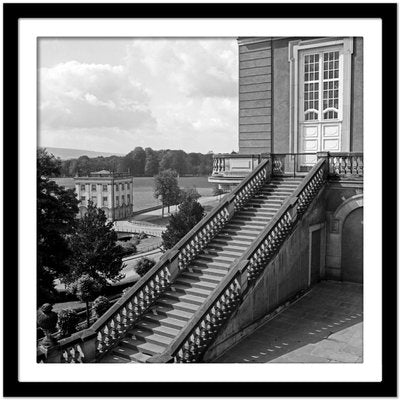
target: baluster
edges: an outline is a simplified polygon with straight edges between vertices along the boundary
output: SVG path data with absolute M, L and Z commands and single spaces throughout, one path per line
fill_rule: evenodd
M 103 329 L 104 335 L 104 341 L 103 339 L 104 347 L 104 352 L 111 346 L 112 338 L 110 333 L 110 329 L 109 324 L 106 324 Z
M 105 351 L 105 347 L 103 338 L 103 334 L 101 330 L 99 330 L 99 331 L 96 338 L 96 349 L 97 353 L 101 354 Z
M 118 338 L 118 325 L 117 316 L 114 316 L 110 322 L 110 333 L 112 344 L 115 343 Z
M 128 302 L 127 307 L 127 323 L 130 327 L 131 326 L 134 320 L 134 304 L 132 300 L 132 299 Z

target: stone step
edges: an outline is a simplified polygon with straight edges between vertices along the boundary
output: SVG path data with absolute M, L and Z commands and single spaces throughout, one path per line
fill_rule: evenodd
M 120 341 L 120 345 L 113 349 L 112 352 L 113 355 L 122 358 L 126 359 L 129 362 L 138 362 L 137 360 L 138 348 L 135 346 L 124 346 Z M 139 344 L 139 342 L 136 343 Z
M 230 234 L 228 235 L 233 235 L 243 241 L 253 242 L 255 238 L 259 235 L 259 233 L 251 230 L 239 229 L 241 230 L 236 230 L 233 228 L 224 228 L 223 233 Z
M 156 355 L 160 354 L 164 351 L 167 346 L 162 346 L 152 343 L 145 342 L 143 343 L 138 345 L 137 347 L 142 353 L 152 355 Z
M 216 255 L 204 254 L 202 254 L 198 256 L 196 260 L 207 263 L 211 262 L 215 262 L 229 265 L 238 257 L 236 256 L 228 256 L 220 254 Z
M 256 218 L 265 219 L 271 219 L 276 213 L 276 211 L 263 211 L 259 209 L 258 210 L 244 210 L 240 212 L 241 214 L 240 216 L 244 218 L 251 218 L 258 219 Z
M 205 281 L 201 280 L 201 277 L 193 276 L 193 274 L 189 275 L 183 275 L 183 274 L 175 281 L 175 286 L 179 285 L 186 286 L 190 288 L 194 288 L 199 289 L 206 291 L 211 292 L 218 286 L 219 280 L 214 282 Z
M 227 247 L 219 246 L 215 244 L 209 244 L 209 245 L 206 250 L 206 254 L 212 256 L 217 255 L 221 255 L 234 258 L 235 259 L 240 256 L 243 252 L 244 251 L 240 248 L 234 247 L 235 248 L 229 247 L 230 248 Z
M 267 195 L 265 196 L 274 195 L 285 196 L 289 196 L 293 193 L 294 189 L 284 188 L 270 188 L 266 187 L 262 189 L 261 189 L 259 193 L 259 195 Z
M 248 248 L 249 244 L 248 240 L 244 241 L 242 241 L 238 238 L 234 238 L 228 235 L 219 235 L 213 240 L 213 244 L 220 245 L 225 245 L 233 247 L 240 248 L 244 251 Z
M 229 269 L 219 269 L 207 267 L 207 266 L 192 265 L 188 267 L 188 272 L 191 272 L 196 274 L 205 275 L 210 275 L 219 278 L 219 282 L 225 276 L 228 270 Z M 207 277 L 203 277 L 204 280 Z
M 222 271 L 218 271 L 218 274 L 209 274 L 207 273 L 207 269 L 201 270 L 203 269 L 190 269 L 192 270 L 188 271 L 181 275 L 181 276 L 185 278 L 188 277 L 194 279 L 198 279 L 204 282 L 212 283 L 218 285 L 222 279 L 222 278 L 226 275 L 220 272 Z
M 296 189 L 299 185 L 296 183 L 284 183 L 278 182 L 280 183 L 271 183 L 267 186 L 266 187 L 276 190 L 277 189 L 281 189 L 292 190 Z
M 157 315 L 147 313 L 142 319 L 142 323 L 144 321 L 151 324 L 162 324 L 159 326 L 167 327 L 178 330 L 181 330 L 186 324 L 186 319 L 182 320 L 182 319 L 173 318 L 162 315 L 161 314 Z
M 249 223 L 254 226 L 256 226 L 265 227 L 267 219 L 268 220 L 270 219 L 267 217 L 251 217 L 250 223 L 249 220 L 250 216 L 236 216 L 234 219 L 234 223 L 237 224 L 237 223 L 242 224 L 249 224 Z
M 293 192 L 287 193 L 279 193 L 273 192 L 275 193 L 264 193 L 261 195 L 266 197 L 259 197 L 265 199 L 265 201 L 268 201 L 269 199 L 273 200 L 277 200 L 284 201 L 293 194 L 291 193 Z
M 281 205 L 276 203 L 272 203 L 267 202 L 263 203 L 255 203 L 249 204 L 253 206 L 252 208 L 257 212 L 261 210 L 264 211 L 274 211 L 274 212 L 278 211 Z
M 132 359 L 136 360 L 133 362 L 142 363 L 146 363 L 146 362 L 151 356 L 140 352 L 136 352 L 138 353 L 131 355 L 131 359 Z
M 206 287 L 206 289 L 197 287 L 193 287 L 190 283 L 186 283 L 186 281 L 184 281 L 178 280 L 174 282 L 174 287 L 177 291 L 191 295 L 193 295 L 199 297 L 208 298 L 209 296 L 215 288 L 216 286 L 211 285 L 211 288 Z
M 286 180 L 293 181 L 301 181 L 305 178 L 304 177 L 303 175 L 295 176 L 291 175 L 293 174 L 289 174 L 287 175 L 273 176 L 271 180 L 274 181 L 288 181 Z
M 252 225 L 244 223 L 236 222 L 238 223 L 230 223 L 230 226 L 236 229 L 236 228 L 239 229 L 251 230 L 259 233 L 259 232 L 263 230 L 263 225 Z
M 235 216 L 235 220 L 239 220 L 244 222 L 248 221 L 252 221 L 254 223 L 262 223 L 269 219 L 273 216 L 271 212 L 271 214 L 257 213 L 257 211 L 242 211 L 237 215 Z
M 196 261 L 191 263 L 189 267 L 190 269 L 191 267 L 193 271 L 197 271 L 200 269 L 209 271 L 210 275 L 212 275 L 225 276 L 226 274 L 229 270 L 229 265 L 225 264 L 210 264 L 212 263 L 207 264 Z
M 128 332 L 133 340 L 144 341 L 147 343 L 151 343 L 155 344 L 159 346 L 163 346 L 167 347 L 172 341 L 173 337 L 161 335 L 139 327 L 138 328 L 132 329 Z
M 259 206 L 263 207 L 268 206 L 266 207 L 271 207 L 275 208 L 282 205 L 285 199 L 267 199 L 263 200 L 255 199 L 256 200 L 252 200 L 248 203 L 251 205 L 254 205 L 257 209 Z
M 216 262 L 208 262 L 196 260 L 190 264 L 194 266 L 194 267 L 209 268 L 216 269 L 222 271 L 223 273 L 227 273 L 225 272 L 228 271 L 231 264 L 228 264 Z
M 264 196 L 260 195 L 260 196 L 253 198 L 247 203 L 250 204 L 276 204 L 282 202 L 285 198 L 286 200 L 286 196 L 280 196 L 282 197 L 276 196 Z
M 192 314 L 196 312 L 201 305 L 203 303 L 197 304 L 191 303 L 177 300 L 172 298 L 167 298 L 165 295 L 165 297 L 158 299 L 156 303 L 158 311 L 159 305 L 161 305 L 168 309 L 172 310 L 181 311 Z
M 163 352 L 167 346 L 146 342 L 130 339 L 124 339 L 120 342 L 120 346 L 116 347 L 113 352 L 114 354 L 128 359 L 133 361 L 137 360 L 138 354 L 136 353 L 140 352 L 146 355 L 154 355 L 159 354 Z M 141 358 L 143 356 L 138 356 Z
M 185 302 L 198 306 L 204 303 L 205 298 L 202 296 L 197 296 L 190 294 L 185 293 L 181 291 L 177 291 L 172 288 L 168 291 L 162 296 L 166 299 L 171 299 L 178 302 Z
M 281 198 L 282 197 L 286 197 L 292 193 L 292 191 L 269 190 L 262 190 L 256 194 L 253 198 L 257 199 L 260 198 L 264 198 L 277 197 Z
M 181 328 L 177 329 L 166 325 L 161 325 L 157 322 L 151 322 L 147 320 L 141 320 L 134 326 L 137 328 L 165 336 L 167 336 L 171 338 L 175 338 L 178 335 L 181 330 Z
M 162 303 L 158 303 L 153 308 L 153 309 L 158 315 L 162 315 L 175 319 L 181 320 L 187 322 L 193 316 L 193 312 L 191 311 L 186 311 L 179 309 L 173 308 L 172 309 L 170 305 L 166 305 Z
M 111 353 L 107 353 L 100 361 L 102 363 L 128 363 L 133 361 L 129 359 L 124 357 L 118 356 L 120 355 L 113 354 L 113 352 L 109 352 Z

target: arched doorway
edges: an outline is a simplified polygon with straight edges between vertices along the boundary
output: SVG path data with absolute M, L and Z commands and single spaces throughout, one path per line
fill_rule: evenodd
M 343 223 L 342 232 L 342 245 L 341 260 L 342 280 L 350 282 L 363 283 L 363 207 L 360 207 L 353 210 L 346 218 Z

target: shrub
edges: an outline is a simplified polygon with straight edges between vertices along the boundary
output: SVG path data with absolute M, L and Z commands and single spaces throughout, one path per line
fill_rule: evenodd
M 220 188 L 216 187 L 213 190 L 213 195 L 216 196 L 224 194 L 224 190 Z
M 140 259 L 136 267 L 136 271 L 141 277 L 145 275 L 155 264 L 155 261 L 152 259 L 145 257 L 141 259 Z
M 58 314 L 58 327 L 60 331 L 60 338 L 64 338 L 70 336 L 77 331 L 76 329 L 76 325 L 77 325 L 79 321 L 79 317 L 75 310 L 69 309 L 62 309 Z
M 110 308 L 111 304 L 107 297 L 103 296 L 98 296 L 94 301 L 92 305 L 92 308 L 94 312 L 96 317 L 99 318 Z
M 140 240 L 145 239 L 149 236 L 145 233 L 143 232 L 140 232 L 138 236 L 139 241 Z
M 90 325 L 89 304 L 101 290 L 103 286 L 92 277 L 87 274 L 84 274 L 75 282 L 70 286 L 70 291 L 74 294 L 82 301 L 86 302 L 86 309 L 87 327 L 91 326 Z
M 130 240 L 126 242 L 120 242 L 120 246 L 122 249 L 122 256 L 124 257 L 128 256 L 137 252 L 137 248 L 135 244 L 134 245 L 133 240 Z

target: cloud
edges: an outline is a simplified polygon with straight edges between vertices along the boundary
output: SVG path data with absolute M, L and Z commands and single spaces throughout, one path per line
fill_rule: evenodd
M 134 129 L 151 126 L 155 127 L 156 122 L 148 106 L 149 97 L 142 85 L 131 80 L 124 66 L 115 66 L 99 64 L 83 64 L 76 61 L 72 61 L 59 64 L 51 68 L 42 68 L 39 72 L 40 124 L 44 129 L 111 127 L 116 127 L 124 129 Z
M 50 67 L 39 69 L 39 136 L 41 145 L 54 147 L 83 148 L 126 153 L 136 146 L 183 149 L 187 151 L 204 151 L 213 150 L 219 152 L 230 151 L 237 147 L 237 46 L 234 39 L 189 39 L 133 39 L 126 47 L 126 56 L 119 65 L 92 63 L 86 62 L 89 57 L 85 54 L 85 62 L 66 60 Z M 47 50 L 43 46 L 42 53 Z
M 234 40 L 218 39 L 192 39 L 143 39 L 135 41 L 128 49 L 127 61 L 130 71 L 135 75 L 150 75 L 156 78 L 163 77 L 164 85 L 176 90 L 188 97 L 226 97 L 235 98 L 237 94 L 237 50 Z

